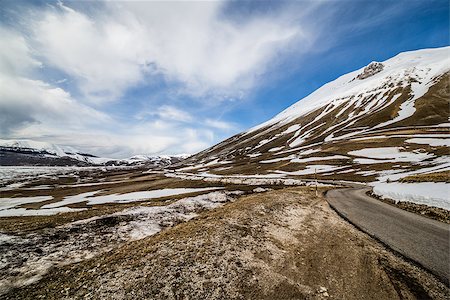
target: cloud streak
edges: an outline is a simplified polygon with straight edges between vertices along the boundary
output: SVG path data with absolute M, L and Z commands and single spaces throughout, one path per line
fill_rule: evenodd
M 225 99 L 236 96 L 254 87 L 255 81 L 266 69 L 280 51 L 288 48 L 289 43 L 300 40 L 305 44 L 309 36 L 296 24 L 283 22 L 277 15 L 249 17 L 245 22 L 238 23 L 228 19 L 221 14 L 226 3 L 220 1 L 202 2 L 180 2 L 176 4 L 169 2 L 105 2 L 103 10 L 95 11 L 89 15 L 81 11 L 75 10 L 61 3 L 42 12 L 34 12 L 28 24 L 34 46 L 47 64 L 62 71 L 76 79 L 79 90 L 90 100 L 98 102 L 118 99 L 131 87 L 141 84 L 145 80 L 151 82 L 155 75 L 162 76 L 169 82 L 178 83 L 177 92 L 197 97 L 214 96 L 218 99 Z M 104 10 L 111 14 L 105 17 Z

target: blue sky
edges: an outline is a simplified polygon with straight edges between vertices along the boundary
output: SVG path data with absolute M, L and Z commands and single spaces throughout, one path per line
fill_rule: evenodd
M 234 134 L 265 121 L 329 81 L 374 61 L 382 61 L 404 51 L 449 45 L 449 1 L 370 1 L 358 0 L 328 1 L 243 1 L 182 2 L 130 1 L 4 1 L 0 10 L 0 137 L 7 139 L 31 139 L 72 146 L 86 152 L 109 157 L 125 157 L 137 154 L 162 154 L 195 153 Z

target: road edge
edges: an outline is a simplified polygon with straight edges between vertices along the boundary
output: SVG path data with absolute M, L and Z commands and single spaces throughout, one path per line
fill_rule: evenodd
M 331 209 L 334 211 L 343 219 L 360 231 L 366 234 L 376 241 L 384 246 L 388 250 L 395 255 L 403 259 L 409 263 L 413 265 L 434 276 L 438 280 L 449 288 L 450 286 L 450 281 L 422 265 L 421 263 L 401 253 L 383 241 L 375 235 L 368 232 L 361 226 L 353 222 L 346 216 L 342 213 L 333 205 L 328 201 L 327 195 L 329 191 L 335 189 L 331 189 L 324 192 L 325 199 Z M 378 200 L 372 197 L 373 199 Z

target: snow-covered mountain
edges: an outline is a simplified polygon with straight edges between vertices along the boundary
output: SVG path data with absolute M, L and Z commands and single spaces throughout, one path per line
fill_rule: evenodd
M 193 173 L 207 175 L 260 175 L 314 177 L 316 172 L 319 178 L 365 181 L 379 181 L 394 180 L 411 175 L 450 170 L 449 148 L 450 142 L 449 106 L 450 102 L 450 47 L 434 49 L 427 49 L 402 53 L 383 62 L 373 62 L 360 69 L 342 76 L 322 87 L 266 122 L 228 139 L 191 157 L 178 166 L 178 172 Z
M 181 162 L 183 160 L 191 156 L 187 154 L 180 154 L 178 155 L 160 155 L 156 156 L 140 155 L 136 155 L 126 159 L 109 160 L 108 164 L 114 164 L 137 165 L 141 164 L 150 165 L 161 167 L 166 167 L 172 164 Z
M 31 140 L 12 140 L 0 139 L 0 165 L 58 165 L 56 166 L 71 165 L 83 166 L 92 165 L 142 165 L 158 167 L 163 167 L 179 162 L 183 159 L 188 157 L 188 155 L 167 156 L 168 155 L 156 156 L 138 155 L 125 159 L 117 159 L 98 157 L 90 154 L 84 153 L 72 147 L 56 145 L 51 143 Z

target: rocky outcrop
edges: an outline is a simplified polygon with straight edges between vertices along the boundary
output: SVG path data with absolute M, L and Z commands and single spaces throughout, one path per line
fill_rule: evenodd
M 356 77 L 357 79 L 362 80 L 372 76 L 382 71 L 384 67 L 385 66 L 381 63 L 377 62 L 373 62 L 364 68 L 363 72 Z

